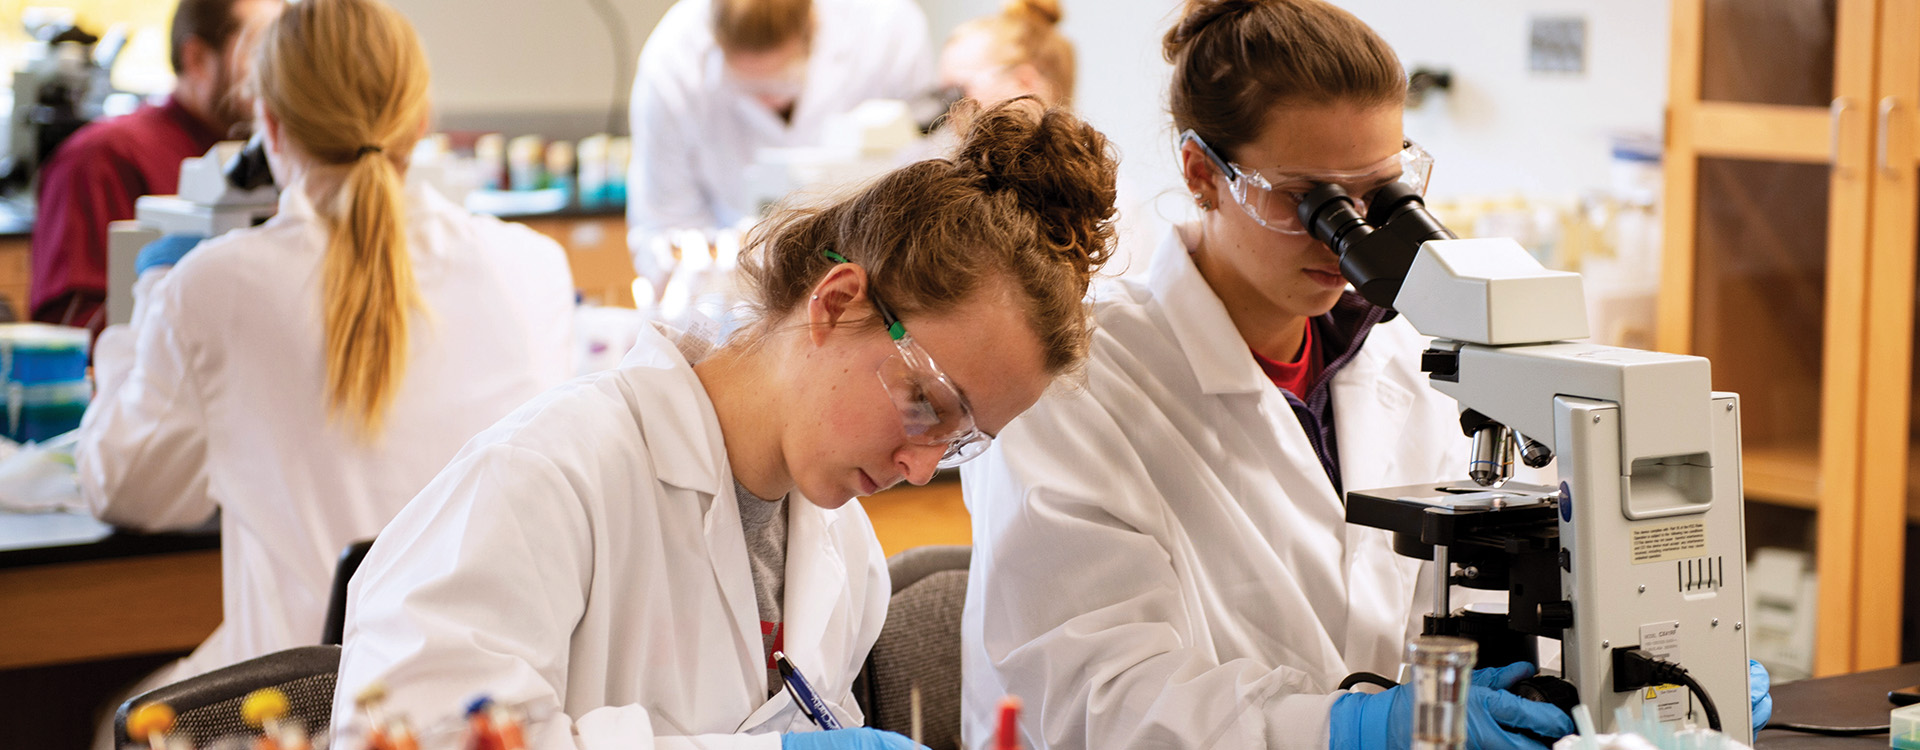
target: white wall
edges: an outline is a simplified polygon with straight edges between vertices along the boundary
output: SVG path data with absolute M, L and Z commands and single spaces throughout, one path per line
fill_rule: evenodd
M 615 72 L 632 69 L 647 35 L 671 4 L 671 0 L 606 0 L 626 19 L 628 48 L 633 59 L 616 61 L 609 30 L 588 0 L 388 0 L 412 20 L 426 47 L 434 78 L 432 88 L 435 106 L 443 119 L 464 123 L 500 118 L 512 123 L 586 119 L 573 127 L 590 132 L 603 128 L 618 85 L 623 95 L 632 80 Z
M 1455 82 L 1449 94 L 1407 113 L 1406 131 L 1437 156 L 1433 193 L 1442 196 L 1515 192 L 1563 198 L 1607 184 L 1611 137 L 1620 133 L 1658 138 L 1662 134 L 1667 87 L 1669 0 L 1450 0 L 1441 4 L 1422 0 L 1336 0 L 1374 27 L 1400 54 L 1409 69 L 1424 65 L 1450 68 Z M 1534 14 L 1583 16 L 1587 22 L 1587 71 L 1577 75 L 1528 72 L 1529 17 Z
M 1521 192 L 1543 197 L 1565 197 L 1606 184 L 1610 134 L 1659 134 L 1665 102 L 1668 0 L 1334 0 L 1377 28 L 1409 65 L 1446 66 L 1455 75 L 1453 92 L 1407 115 L 1407 132 L 1437 155 L 1435 196 Z M 617 67 L 605 27 L 586 0 L 392 0 L 419 28 L 435 68 L 435 101 L 445 121 L 460 127 L 493 122 L 588 132 L 602 128 L 617 85 L 624 91 L 631 81 L 615 81 Z M 1159 38 L 1183 4 L 1177 0 L 1064 0 L 1064 31 L 1079 44 L 1078 108 L 1121 147 L 1123 189 L 1137 201 L 1176 184 L 1164 101 L 1168 67 L 1160 58 Z M 1587 71 L 1578 75 L 1527 72 L 1528 14 L 1581 15 L 1588 20 Z M 937 40 L 961 20 L 997 9 L 999 0 L 921 0 Z M 671 0 L 607 0 L 617 5 L 628 21 L 629 49 L 635 54 Z

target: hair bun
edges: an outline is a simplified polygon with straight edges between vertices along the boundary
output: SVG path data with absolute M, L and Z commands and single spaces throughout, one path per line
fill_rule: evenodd
M 1063 15 L 1059 0 L 1006 0 L 1001 11 L 1002 16 L 1012 19 L 1031 19 L 1041 26 L 1055 26 L 1061 22 Z
M 1111 255 L 1117 162 L 1107 137 L 1066 110 L 1045 107 L 1031 96 L 1009 100 L 984 110 L 970 99 L 955 106 L 952 119 L 962 137 L 953 159 L 957 171 L 975 177 L 986 191 L 1010 194 L 1021 207 L 1041 217 L 1049 249 L 1087 277 Z
M 1188 0 L 1181 20 L 1168 31 L 1163 40 L 1163 55 L 1168 62 L 1174 62 L 1183 50 L 1208 27 L 1218 20 L 1236 16 L 1253 9 L 1258 4 L 1252 0 Z

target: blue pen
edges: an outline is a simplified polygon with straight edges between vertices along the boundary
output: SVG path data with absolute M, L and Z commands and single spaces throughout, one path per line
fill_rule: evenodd
M 782 652 L 776 650 L 773 655 L 777 668 L 800 709 L 821 730 L 838 730 L 842 727 L 824 702 Z

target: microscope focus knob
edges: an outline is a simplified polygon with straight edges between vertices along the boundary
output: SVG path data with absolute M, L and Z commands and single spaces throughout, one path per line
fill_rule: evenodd
M 1573 616 L 1572 603 L 1567 601 L 1551 601 L 1538 604 L 1539 625 L 1543 628 L 1559 630 L 1568 628 L 1573 625 Z

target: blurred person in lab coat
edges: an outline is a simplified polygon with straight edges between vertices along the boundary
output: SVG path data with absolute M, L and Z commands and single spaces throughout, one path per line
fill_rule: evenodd
M 761 206 L 750 205 L 747 172 L 759 149 L 823 146 L 828 123 L 870 99 L 909 99 L 934 86 L 926 19 L 914 0 L 679 0 L 667 12 L 644 45 L 631 98 L 632 153 L 628 202 L 629 241 L 640 276 L 661 282 L 650 248 L 655 238 L 676 229 L 708 230 L 733 227 L 760 214 Z
M 1201 211 L 1198 222 L 1175 227 L 1153 256 L 1146 277 L 1102 286 L 1093 293 L 1097 325 L 1084 393 L 1047 396 L 962 474 L 976 544 L 962 629 L 966 741 L 978 747 L 991 737 L 995 705 L 1009 692 L 1024 698 L 1023 741 L 1037 750 L 1204 747 L 1378 750 L 1408 746 L 1407 689 L 1371 695 L 1334 689 L 1352 671 L 1396 674 L 1405 640 L 1419 634 L 1427 564 L 1394 553 L 1389 532 L 1346 524 L 1342 490 L 1449 480 L 1465 473 L 1467 450 L 1454 402 L 1431 388 L 1418 366 L 1425 340 L 1408 325 L 1347 289 L 1335 252 L 1302 232 L 1295 210 L 1297 196 L 1315 183 L 1336 182 L 1358 197 L 1397 180 L 1423 187 L 1431 160 L 1401 133 L 1405 79 L 1394 52 L 1358 18 L 1321 0 L 1192 0 L 1164 42 L 1173 69 L 1170 100 L 1185 183 Z M 1469 706 L 1469 746 L 1486 750 L 1541 750 L 1533 735 L 1554 739 L 1574 729 L 1566 713 L 1502 690 L 1533 670 L 1522 664 L 1478 674 Z
M 281 11 L 282 0 L 183 0 L 176 5 L 170 25 L 170 60 L 177 82 L 161 104 L 144 106 L 129 114 L 88 124 L 62 143 L 38 173 L 36 219 L 30 236 L 31 282 L 27 309 L 32 320 L 90 328 L 97 333 L 105 326 L 108 223 L 135 218 L 135 202 L 140 196 L 175 194 L 183 159 L 201 156 L 220 140 L 247 138 L 252 108 L 244 83 L 250 50 L 247 40 Z
M 1006 0 L 999 12 L 967 21 L 950 33 L 941 51 L 937 67 L 941 85 L 958 89 L 963 97 L 989 103 L 1024 95 L 1034 96 L 1044 102 L 1064 106 L 1071 103 L 1075 80 L 1075 53 L 1073 45 L 1058 29 L 1062 16 L 1059 0 Z
M 354 696 L 376 681 L 388 687 L 385 713 L 441 722 L 478 692 L 542 718 L 527 729 L 533 748 L 910 748 L 899 736 L 864 728 L 850 688 L 881 628 L 890 592 L 884 555 L 856 498 L 904 481 L 925 484 L 937 469 L 976 456 L 1063 373 L 1082 361 L 1091 331 L 1083 294 L 1109 250 L 1115 164 L 1103 137 L 1069 114 L 1020 99 L 958 120 L 961 146 L 951 160 L 927 160 L 893 171 L 847 198 L 780 211 L 754 231 L 741 265 L 750 321 L 712 353 L 692 334 L 648 330 L 620 368 L 580 379 L 537 398 L 477 438 L 387 527 L 353 581 L 334 715 L 336 727 L 355 721 Z M 783 688 L 772 656 L 784 650 L 845 730 L 817 732 Z
M 276 182 L 284 186 L 277 215 L 263 225 L 207 240 L 137 296 L 132 323 L 103 333 L 96 358 L 97 393 L 84 418 L 75 452 L 80 488 L 97 516 L 116 525 L 152 531 L 197 526 L 221 510 L 224 622 L 195 653 L 147 680 L 159 685 L 278 650 L 319 643 L 336 559 L 346 544 L 374 535 L 474 434 L 570 374 L 571 277 L 558 245 L 521 226 L 472 215 L 426 187 L 403 187 L 408 155 L 428 125 L 428 68 L 419 40 L 405 18 L 377 0 L 307 0 L 290 6 L 263 31 L 254 63 L 258 113 Z

